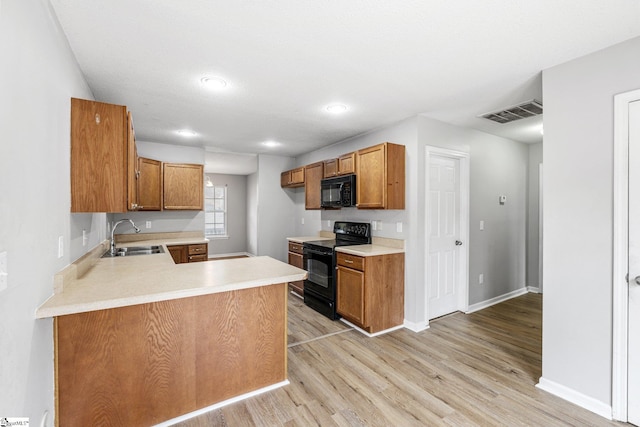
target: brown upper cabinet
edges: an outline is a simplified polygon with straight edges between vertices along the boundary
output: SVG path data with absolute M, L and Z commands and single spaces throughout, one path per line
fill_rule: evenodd
M 337 175 L 344 175 L 356 173 L 356 162 L 357 164 L 356 151 L 351 153 L 345 154 L 337 159 Z
M 323 176 L 324 178 L 328 178 L 333 177 L 337 175 L 337 171 L 338 159 L 330 159 L 324 161 L 324 172 Z
M 281 173 L 281 188 L 292 188 L 301 187 L 305 185 L 305 167 L 300 167 L 295 169 L 289 170 Z
M 166 210 L 203 210 L 204 206 L 204 195 L 203 178 L 204 174 L 203 165 L 195 164 L 163 163 L 163 208 Z
M 405 146 L 386 142 L 381 144 L 357 151 L 356 155 L 357 195 L 357 207 L 361 209 L 405 209 Z
M 324 161 L 324 173 L 323 177 L 328 178 L 341 175 L 353 174 L 357 171 L 355 170 L 356 160 L 356 152 L 350 152 L 352 153 L 345 154 L 335 159 L 329 159 Z
M 138 210 L 149 211 L 158 211 L 162 210 L 162 162 L 146 158 L 139 157 L 138 194 Z
M 324 166 L 324 162 L 319 162 L 305 166 L 305 209 L 309 210 L 314 209 L 321 209 L 321 181 L 323 177 Z
M 93 101 L 71 98 L 71 212 L 124 212 L 137 209 L 137 156 L 132 118 L 126 107 Z

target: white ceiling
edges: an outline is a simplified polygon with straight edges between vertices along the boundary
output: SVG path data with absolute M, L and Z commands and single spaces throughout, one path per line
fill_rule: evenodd
M 54 8 L 82 70 L 97 100 L 125 105 L 133 112 L 138 140 L 207 147 L 210 152 L 245 153 L 268 153 L 295 156 L 418 114 L 526 142 L 540 142 L 541 117 L 500 125 L 475 116 L 533 99 L 542 100 L 541 70 L 640 35 L 640 2 L 636 0 L 454 0 L 319 0 L 228 1 L 206 0 L 50 0 Z M 204 75 L 224 77 L 229 85 L 223 92 L 204 91 L 199 81 Z M 323 107 L 333 102 L 345 103 L 350 109 L 342 115 L 328 114 Z M 176 129 L 189 128 L 199 134 L 189 140 L 175 134 Z M 269 149 L 261 144 L 267 140 L 279 141 L 281 146 Z

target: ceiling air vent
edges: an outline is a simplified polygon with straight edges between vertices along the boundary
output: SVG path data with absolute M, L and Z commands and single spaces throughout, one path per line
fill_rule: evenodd
M 521 104 L 502 110 L 484 114 L 477 116 L 502 124 L 512 122 L 520 119 L 540 115 L 543 113 L 543 105 L 538 101 L 532 100 Z

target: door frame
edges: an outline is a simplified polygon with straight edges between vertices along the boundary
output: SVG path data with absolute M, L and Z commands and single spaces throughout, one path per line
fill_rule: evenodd
M 458 298 L 458 310 L 464 312 L 468 311 L 469 291 L 469 212 L 470 205 L 469 201 L 470 175 L 470 154 L 466 152 L 426 145 L 425 150 L 425 202 L 424 229 L 426 233 L 429 228 L 428 219 L 428 215 L 430 204 L 430 159 L 434 155 L 451 158 L 459 160 L 460 198 L 460 210 L 459 221 L 460 239 L 463 243 L 460 255 L 460 264 L 459 268 L 460 286 Z M 429 289 L 427 265 L 427 259 L 429 252 L 429 240 L 426 236 L 424 246 L 424 267 L 425 301 L 425 324 L 427 328 L 429 324 L 429 300 L 428 289 Z
M 629 200 L 628 196 L 629 186 L 629 103 L 640 100 L 640 90 L 635 90 L 614 96 L 614 162 L 613 185 L 614 206 L 613 213 L 613 321 L 612 362 L 612 415 L 615 420 L 626 422 L 627 418 L 628 386 L 627 388 L 628 366 L 628 285 L 626 277 L 628 273 L 628 216 Z

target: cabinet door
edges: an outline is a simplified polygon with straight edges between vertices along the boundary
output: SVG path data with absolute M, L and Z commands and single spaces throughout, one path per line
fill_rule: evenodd
M 324 170 L 323 177 L 326 178 L 332 177 L 336 176 L 337 172 L 338 161 L 339 160 L 335 159 L 324 160 Z
M 385 204 L 387 187 L 386 182 L 386 165 L 385 161 L 386 157 L 386 148 L 385 144 L 381 144 L 357 151 L 357 207 L 362 208 L 384 208 Z
M 137 150 L 135 140 L 135 134 L 131 112 L 128 112 L 127 117 L 127 179 L 128 183 L 127 187 L 128 201 L 128 210 L 133 211 L 138 210 L 139 203 L 138 196 L 138 181 L 139 175 Z
M 323 170 L 324 162 L 319 162 L 305 167 L 305 209 L 309 210 L 314 209 L 321 209 L 321 181 L 323 177 Z
M 164 209 L 169 210 L 203 210 L 204 191 L 203 182 L 203 165 L 193 164 L 185 164 L 163 163 L 163 189 Z
M 172 245 L 167 247 L 173 259 L 176 264 L 188 262 L 187 255 L 187 245 Z
M 291 182 L 291 171 L 286 171 L 281 173 L 281 187 L 285 188 L 289 186 Z
M 127 212 L 127 198 L 128 166 L 127 159 L 128 147 L 127 112 L 126 107 L 122 106 L 72 98 L 71 103 L 71 131 L 70 158 L 71 212 Z
M 299 168 L 291 170 L 291 184 L 300 186 L 305 183 L 305 170 L 304 166 Z
M 296 253 L 292 252 L 288 252 L 288 264 L 299 268 L 304 269 L 303 255 Z M 298 294 L 303 295 L 304 293 L 304 280 L 299 281 L 289 282 L 291 286 Z
M 337 312 L 349 320 L 364 328 L 368 327 L 366 315 L 365 298 L 365 273 L 360 271 L 338 266 L 337 271 Z
M 162 162 L 141 157 L 139 159 L 138 194 L 138 209 L 146 211 L 158 211 L 162 210 Z
M 353 153 L 346 154 L 337 159 L 337 175 L 352 174 L 356 172 L 356 152 L 351 152 Z

